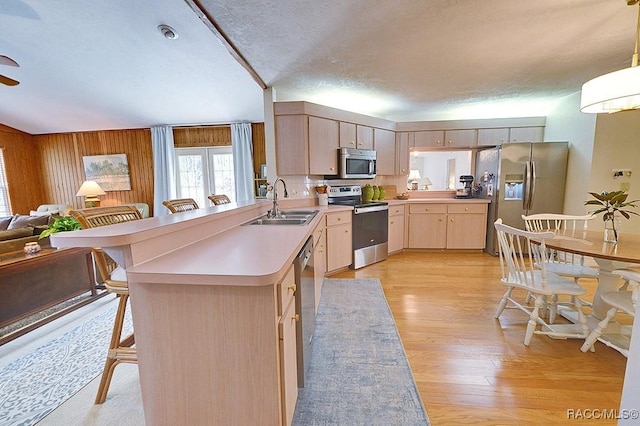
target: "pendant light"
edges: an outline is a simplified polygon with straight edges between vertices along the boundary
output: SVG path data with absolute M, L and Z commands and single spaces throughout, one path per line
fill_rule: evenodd
M 581 111 L 587 113 L 612 113 L 625 110 L 640 109 L 640 68 L 638 65 L 638 49 L 640 42 L 640 5 L 638 7 L 638 18 L 635 41 L 635 48 L 632 60 L 631 67 L 603 75 L 595 78 L 587 82 L 582 86 L 581 107 Z M 631 6 L 639 4 L 640 0 L 627 0 L 627 4 Z

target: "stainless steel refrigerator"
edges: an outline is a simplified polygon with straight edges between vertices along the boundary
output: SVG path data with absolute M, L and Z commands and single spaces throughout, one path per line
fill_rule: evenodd
M 537 143 L 509 143 L 496 147 L 477 151 L 476 159 L 476 183 L 481 184 L 481 190 L 475 194 L 476 197 L 490 199 L 488 210 L 487 237 L 486 252 L 497 256 L 497 242 L 495 236 L 494 221 L 502 217 L 503 223 L 524 230 L 524 222 L 520 216 L 541 213 L 563 213 L 564 192 L 568 154 L 568 142 L 539 142 Z

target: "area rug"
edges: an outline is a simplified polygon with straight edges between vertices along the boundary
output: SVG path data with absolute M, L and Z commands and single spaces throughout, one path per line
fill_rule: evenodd
M 0 425 L 33 425 L 79 391 L 102 372 L 115 316 L 116 307 L 114 306 L 47 344 L 9 364 L 0 370 Z M 133 329 L 130 315 L 126 315 L 123 335 L 128 335 Z
M 325 279 L 316 322 L 316 330 L 312 342 L 312 353 L 305 387 L 299 390 L 293 424 L 302 426 L 317 425 L 429 425 L 429 420 L 421 400 L 393 319 L 379 280 L 375 279 Z

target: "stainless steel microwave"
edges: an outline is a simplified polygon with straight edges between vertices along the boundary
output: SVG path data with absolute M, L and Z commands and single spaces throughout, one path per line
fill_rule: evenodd
M 376 151 L 370 150 L 347 148 L 339 148 L 338 156 L 339 164 L 339 178 L 346 179 L 371 179 L 376 177 Z

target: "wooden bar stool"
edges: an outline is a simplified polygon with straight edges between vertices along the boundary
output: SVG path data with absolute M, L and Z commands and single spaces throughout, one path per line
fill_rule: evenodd
M 219 195 L 212 195 L 208 196 L 208 199 L 215 205 L 229 204 L 231 202 L 227 195 L 221 194 Z
M 199 208 L 199 207 L 196 201 L 190 198 L 185 198 L 183 199 L 179 199 L 167 200 L 163 201 L 163 205 L 169 209 L 172 214 L 186 211 L 195 210 Z
M 126 271 L 118 265 L 100 248 L 94 248 L 93 252 L 96 265 L 104 281 L 105 286 L 108 291 L 116 294 L 119 300 L 110 343 L 106 360 L 95 401 L 96 405 L 104 403 L 115 367 L 121 362 L 137 363 L 137 353 L 134 346 L 135 340 L 133 333 L 122 340 L 123 326 L 129 294 Z M 139 211 L 134 205 L 123 205 L 121 206 L 100 207 L 77 210 L 72 210 L 69 214 L 76 219 L 84 229 L 143 219 Z

